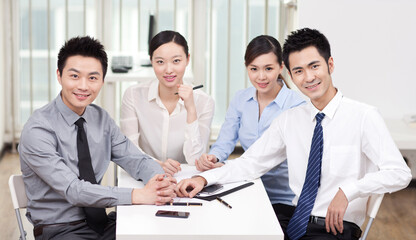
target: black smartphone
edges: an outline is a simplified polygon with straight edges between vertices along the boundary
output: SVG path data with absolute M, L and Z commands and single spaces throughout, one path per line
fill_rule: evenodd
M 163 210 L 158 210 L 155 215 L 161 217 L 165 217 L 182 218 L 189 218 L 187 217 L 191 214 L 188 212 L 173 211 Z
M 217 184 L 216 184 L 203 188 L 200 192 L 200 193 L 205 194 L 212 194 L 216 192 L 217 192 L 223 188 L 223 185 Z

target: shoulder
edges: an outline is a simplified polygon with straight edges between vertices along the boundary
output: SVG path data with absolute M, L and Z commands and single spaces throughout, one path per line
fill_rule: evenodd
M 24 146 L 25 145 L 38 144 L 42 138 L 55 138 L 56 133 L 55 132 L 55 127 L 58 121 L 61 121 L 59 113 L 54 106 L 55 102 L 54 101 L 49 103 L 43 107 L 39 109 L 35 110 L 23 127 L 20 138 L 20 145 Z
M 344 110 L 346 113 L 351 114 L 356 114 L 361 115 L 363 116 L 368 114 L 369 113 L 378 113 L 378 109 L 374 106 L 364 103 L 348 98 L 344 96 L 343 97 L 343 98 L 340 105 L 340 108 Z

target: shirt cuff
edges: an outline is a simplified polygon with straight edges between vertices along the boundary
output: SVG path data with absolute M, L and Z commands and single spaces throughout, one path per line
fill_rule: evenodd
M 205 186 L 209 186 L 217 183 L 217 179 L 218 179 L 213 173 L 212 175 L 212 171 L 206 171 L 208 172 L 204 172 L 196 176 L 200 176 L 204 178 L 205 178 L 206 182 L 207 180 L 207 185 Z
M 348 183 L 350 184 L 341 185 L 340 188 L 344 193 L 348 200 L 348 202 L 350 202 L 355 199 L 359 197 L 360 195 L 359 189 L 356 185 L 355 183 Z
M 118 197 L 118 201 L 117 205 L 131 205 L 132 203 L 132 188 L 120 188 L 118 187 L 113 189 L 115 189 L 115 192 Z

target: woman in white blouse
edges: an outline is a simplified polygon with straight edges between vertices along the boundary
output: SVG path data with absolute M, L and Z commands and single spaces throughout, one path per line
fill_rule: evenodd
M 171 31 L 162 31 L 153 38 L 149 45 L 149 55 L 157 80 L 153 79 L 147 82 L 134 85 L 128 88 L 124 94 L 121 109 L 121 118 L 120 122 L 122 131 L 136 146 L 159 162 L 167 174 L 172 175 L 181 170 L 180 163 L 194 164 L 196 159 L 206 151 L 210 133 L 210 127 L 214 112 L 214 102 L 212 98 L 201 90 L 192 90 L 192 86 L 183 82 L 183 77 L 190 58 L 187 42 L 184 37 L 177 32 Z

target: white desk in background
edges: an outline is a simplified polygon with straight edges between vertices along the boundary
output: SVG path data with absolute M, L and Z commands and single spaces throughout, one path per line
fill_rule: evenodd
M 412 125 L 405 122 L 404 120 L 400 119 L 385 119 L 386 124 L 391 134 L 393 139 L 400 150 L 416 150 L 416 125 Z
M 190 239 L 207 240 L 211 239 L 220 240 L 226 239 L 243 240 L 247 239 L 278 240 L 284 239 L 284 236 L 264 188 L 260 178 L 254 181 L 253 185 L 222 197 L 222 199 L 231 205 L 232 210 L 225 206 L 218 201 L 207 201 L 187 198 L 175 199 L 184 202 L 202 202 L 204 206 L 164 206 L 144 205 L 122 206 L 117 206 L 117 219 L 116 236 L 117 240 L 138 239 L 185 240 Z M 123 187 L 130 187 L 141 188 L 144 184 L 133 179 L 123 170 L 119 170 L 118 179 L 118 186 Z M 190 212 L 189 218 L 183 219 L 160 217 L 155 216 L 156 210 L 164 210 L 185 211 Z M 194 167 L 182 165 L 183 172 L 195 172 Z

